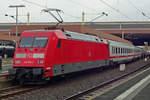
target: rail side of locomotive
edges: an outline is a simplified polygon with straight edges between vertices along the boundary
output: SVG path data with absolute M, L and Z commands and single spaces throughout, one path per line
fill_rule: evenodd
M 54 50 L 56 50 L 54 60 L 55 61 L 52 67 L 53 75 L 54 76 L 56 76 L 70 73 L 75 72 L 81 71 L 84 70 L 96 68 L 103 66 L 109 65 L 109 53 L 108 44 L 106 43 L 96 36 L 91 35 L 81 34 L 74 32 L 67 31 L 63 33 L 66 35 L 67 39 L 61 39 L 59 40 L 60 42 L 59 46 Z

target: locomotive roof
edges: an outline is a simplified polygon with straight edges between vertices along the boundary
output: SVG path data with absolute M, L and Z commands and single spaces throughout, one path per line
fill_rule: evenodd
M 75 32 L 67 31 L 65 31 L 64 34 L 66 35 L 67 39 L 72 39 L 79 40 L 88 41 L 99 42 L 103 42 L 103 40 L 102 40 L 98 37 L 93 35 L 83 34 Z
M 64 31 L 60 30 L 66 35 L 67 39 L 80 40 L 86 41 L 99 42 L 104 43 L 103 40 L 96 36 L 91 34 L 84 34 L 70 31 Z M 46 32 L 53 31 L 55 30 L 29 30 L 24 32 L 42 32 L 40 33 Z

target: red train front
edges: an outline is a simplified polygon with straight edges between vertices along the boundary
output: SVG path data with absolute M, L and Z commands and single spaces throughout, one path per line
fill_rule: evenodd
M 50 62 L 53 60 L 52 57 L 47 58 L 49 57 L 47 56 L 54 56 L 54 48 L 55 48 L 58 41 L 58 37 L 63 39 L 64 37 L 65 39 L 65 35 L 61 34 L 60 35 L 60 31 L 47 31 L 43 30 L 45 31 L 27 31 L 23 33 L 22 34 L 19 41 L 15 52 L 13 64 L 13 70 L 10 70 L 10 73 L 13 74 L 15 79 L 21 81 L 31 80 L 33 81 L 39 79 L 37 80 L 45 79 L 47 75 L 48 76 L 52 76 L 51 68 L 52 64 L 48 64 L 48 60 Z M 59 36 L 56 35 L 58 34 Z M 22 79 L 24 80 L 21 80 Z

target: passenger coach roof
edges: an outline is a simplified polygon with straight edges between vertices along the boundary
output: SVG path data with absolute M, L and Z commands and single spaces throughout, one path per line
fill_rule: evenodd
M 102 42 L 102 41 L 99 37 L 92 35 L 83 34 L 69 31 L 65 31 L 64 34 L 66 35 L 67 39 L 73 39 L 80 40 L 89 41 L 98 42 Z
M 120 46 L 133 47 L 134 47 L 134 45 L 126 43 L 119 42 L 110 40 L 108 40 L 109 44 L 111 45 Z

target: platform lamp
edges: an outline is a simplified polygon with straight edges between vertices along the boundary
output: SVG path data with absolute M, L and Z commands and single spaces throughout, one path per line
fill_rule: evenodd
M 18 34 L 18 8 L 21 7 L 25 7 L 25 5 L 11 5 L 8 7 L 12 8 L 16 8 L 16 44 L 17 46 Z

